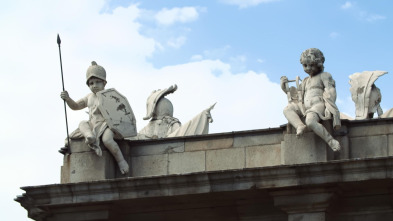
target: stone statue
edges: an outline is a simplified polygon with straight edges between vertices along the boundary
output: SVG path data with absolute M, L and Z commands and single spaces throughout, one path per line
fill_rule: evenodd
M 382 97 L 379 88 L 374 85 L 375 81 L 381 76 L 387 73 L 386 71 L 365 71 L 361 73 L 355 73 L 349 76 L 350 79 L 349 84 L 351 85 L 350 89 L 352 100 L 354 101 L 356 109 L 356 120 L 373 118 L 375 112 L 377 112 L 378 116 L 382 118 L 383 112 L 381 106 L 380 108 L 380 104 Z
M 330 73 L 324 71 L 324 65 L 325 58 L 322 52 L 319 49 L 311 48 L 304 51 L 301 55 L 300 62 L 303 66 L 304 71 L 309 75 L 300 84 L 299 82 L 300 78 L 297 79 L 298 85 L 297 91 L 288 87 L 288 82 L 290 82 L 286 76 L 281 77 L 281 87 L 288 97 L 289 103 L 283 112 L 285 116 L 291 125 L 296 128 L 296 135 L 301 136 L 304 132 L 306 128 L 310 129 L 327 143 L 331 147 L 333 151 L 339 151 L 341 147 L 339 142 L 333 138 L 331 134 L 326 129 L 319 121 L 333 118 L 333 128 L 337 130 L 341 127 L 340 117 L 340 113 L 335 103 L 336 97 L 335 81 L 333 79 Z
M 145 136 L 145 138 L 162 138 L 166 137 L 181 126 L 181 122 L 176 118 L 173 117 L 173 106 L 170 100 L 168 100 L 165 96 L 176 91 L 177 89 L 177 85 L 174 85 L 162 90 L 154 90 L 148 98 L 146 103 L 147 111 L 147 115 L 142 119 L 147 120 L 151 119 L 148 124 L 139 132 L 138 136 Z
M 138 138 L 129 138 L 130 140 L 137 139 L 153 139 L 169 137 L 189 136 L 196 135 L 207 134 L 209 130 L 209 123 L 213 122 L 210 112 L 214 105 L 213 105 L 200 113 L 187 123 L 183 125 L 181 123 L 177 118 L 173 117 L 173 106 L 170 100 L 168 100 L 165 96 L 176 91 L 177 89 L 177 84 L 174 85 L 162 90 L 156 90 L 151 93 L 147 100 L 147 112 L 146 117 L 142 118 L 145 120 L 150 120 L 147 126 L 144 127 L 138 134 Z
M 215 104 L 213 104 L 213 105 L 206 109 L 197 115 L 191 120 L 186 123 L 167 136 L 168 137 L 188 136 L 199 135 L 208 134 L 209 132 L 209 123 L 212 123 L 213 121 L 210 111 L 214 108 Z
M 109 150 L 116 160 L 122 174 L 125 174 L 129 172 L 129 164 L 126 162 L 120 149 L 114 138 L 124 138 L 124 136 L 135 136 L 136 134 L 135 118 L 127 100 L 115 90 L 113 89 L 104 90 L 107 82 L 106 79 L 106 72 L 104 68 L 93 61 L 86 73 L 86 83 L 92 92 L 79 100 L 75 101 L 70 97 L 67 91 L 61 92 L 61 98 L 66 101 L 67 105 L 73 110 L 80 110 L 86 107 L 89 109 L 89 120 L 80 122 L 78 129 L 73 132 L 70 136 L 72 138 L 84 138 L 87 145 L 94 150 L 97 155 L 101 156 L 102 152 L 100 146 L 100 140 L 101 138 L 105 147 Z M 114 108 L 117 110 L 112 110 Z

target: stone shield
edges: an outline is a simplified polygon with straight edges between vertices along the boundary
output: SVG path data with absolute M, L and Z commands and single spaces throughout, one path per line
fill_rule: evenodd
M 137 135 L 136 122 L 135 116 L 129 103 L 126 97 L 121 94 L 113 88 L 98 92 L 97 96 L 99 100 L 99 109 L 101 113 L 105 119 L 108 126 L 115 134 L 117 138 L 121 138 L 132 137 Z

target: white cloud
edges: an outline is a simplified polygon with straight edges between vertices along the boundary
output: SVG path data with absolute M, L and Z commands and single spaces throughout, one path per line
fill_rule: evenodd
M 186 41 L 186 37 L 182 36 L 181 36 L 177 38 L 172 38 L 168 40 L 167 45 L 173 48 L 179 49 L 177 48 L 179 48 L 183 45 L 184 45 Z
M 366 21 L 370 22 L 374 22 L 379 20 L 383 20 L 386 19 L 386 16 L 375 14 L 369 14 L 371 15 L 366 15 L 365 18 Z
M 203 59 L 203 56 L 199 54 L 195 54 L 197 55 L 193 55 L 190 59 L 192 61 L 199 61 Z
M 353 7 L 353 4 L 350 2 L 349 1 L 345 2 L 342 6 L 341 4 L 341 9 L 348 9 Z
M 378 14 L 368 12 L 368 11 L 361 9 L 361 7 L 356 4 L 348 1 L 344 3 L 346 4 L 341 5 L 341 9 L 346 10 L 356 18 L 361 21 L 366 21 L 371 23 L 377 21 L 386 19 L 386 16 Z
M 204 58 L 205 57 L 209 59 L 220 59 L 224 58 L 228 54 L 231 47 L 230 45 L 226 45 L 220 48 L 216 48 L 208 50 L 203 51 Z
M 335 39 L 340 36 L 340 34 L 336 32 L 331 32 L 329 35 L 330 38 Z
M 165 25 L 172 25 L 176 23 L 176 22 L 185 23 L 194 21 L 198 19 L 199 15 L 197 8 L 193 7 L 185 7 L 181 8 L 175 7 L 176 8 L 169 9 L 165 8 L 158 12 L 155 16 L 156 21 L 160 24 Z
M 236 55 L 238 56 L 230 57 L 229 60 L 231 66 L 231 70 L 234 72 L 241 72 L 246 70 L 246 65 L 247 57 L 244 55 Z
M 266 61 L 263 59 L 258 58 L 257 61 L 259 63 L 264 63 Z
M 221 0 L 219 1 L 225 4 L 234 5 L 239 7 L 240 8 L 246 8 L 256 6 L 262 3 L 267 3 L 277 1 L 279 0 Z

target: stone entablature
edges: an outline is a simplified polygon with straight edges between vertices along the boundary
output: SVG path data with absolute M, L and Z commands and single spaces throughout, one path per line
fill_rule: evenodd
M 105 220 L 109 221 L 130 220 L 184 220 L 184 216 L 189 220 L 274 220 L 278 221 L 293 220 L 349 220 L 353 221 L 370 220 L 390 220 L 393 216 L 392 198 L 393 170 L 393 157 L 380 157 L 369 159 L 357 159 L 341 160 L 319 163 L 314 163 L 218 171 L 192 173 L 192 174 L 121 178 L 109 180 L 27 187 L 21 188 L 27 192 L 16 199 L 27 209 L 31 218 L 41 221 L 79 220 Z

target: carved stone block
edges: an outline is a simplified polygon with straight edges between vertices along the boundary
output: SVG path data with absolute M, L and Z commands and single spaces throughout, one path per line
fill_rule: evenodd
M 279 144 L 275 144 L 273 145 L 267 145 L 259 146 L 247 147 L 246 150 L 246 168 L 253 168 L 258 167 L 271 166 L 280 165 L 281 163 L 281 145 Z
M 246 136 L 238 135 L 240 136 L 235 136 L 234 140 L 233 147 L 243 147 L 256 146 L 274 144 L 279 144 L 282 140 L 282 133 L 274 133 L 272 134 L 266 134 L 260 135 Z
M 299 137 L 294 134 L 288 134 L 284 135 L 284 140 L 281 144 L 281 164 L 297 164 L 319 162 L 327 162 L 328 158 L 328 153 L 327 149 L 330 148 L 322 139 L 312 132 L 308 132 Z
M 245 152 L 244 148 L 232 148 L 228 149 L 214 150 L 206 151 L 206 170 L 208 171 L 212 171 L 230 169 L 240 169 L 245 168 Z
M 232 137 L 228 137 L 230 138 L 225 138 L 208 140 L 204 140 L 186 141 L 185 144 L 185 151 L 196 151 L 203 150 L 222 149 L 230 148 L 233 146 L 233 142 L 234 142 Z
M 150 155 L 146 156 L 132 157 L 132 176 L 134 177 L 149 176 L 162 175 L 166 175 L 168 171 L 168 154 L 162 154 L 160 155 Z
M 71 183 L 92 181 L 110 179 L 115 178 L 115 170 L 117 170 L 117 165 L 112 155 L 107 151 L 103 151 L 101 158 L 92 151 L 86 152 L 74 153 L 70 155 L 64 155 L 64 164 L 61 169 L 62 178 L 61 179 L 61 183 Z
M 385 135 L 381 135 L 379 136 L 372 136 L 362 137 L 350 138 L 351 149 L 350 152 L 350 158 L 361 158 L 380 157 L 387 156 L 388 154 L 388 137 Z
M 181 174 L 188 173 L 205 171 L 205 151 L 195 151 L 191 152 L 177 153 L 169 154 L 169 174 Z

